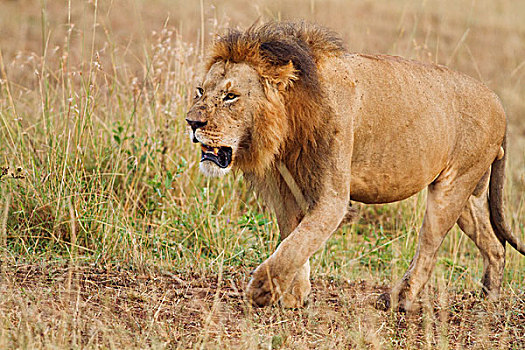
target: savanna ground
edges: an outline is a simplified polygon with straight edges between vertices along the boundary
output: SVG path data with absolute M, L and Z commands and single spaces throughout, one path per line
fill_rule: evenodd
M 401 277 L 412 257 L 424 208 L 424 193 L 397 204 L 362 207 L 359 222 L 337 232 L 312 260 L 313 291 L 309 305 L 303 310 L 251 309 L 242 299 L 250 271 L 272 253 L 279 240 L 274 217 L 243 182 L 241 175 L 209 180 L 198 173 L 199 150 L 185 136 L 184 114 L 207 46 L 216 34 L 231 26 L 247 27 L 259 19 L 308 19 L 340 31 L 350 52 L 387 53 L 445 64 L 482 80 L 501 97 L 509 118 L 509 159 L 506 191 L 508 220 L 515 233 L 525 240 L 525 2 L 512 0 L 416 1 L 407 0 L 381 1 L 214 1 L 122 0 L 60 1 L 0 0 L 0 348 L 277 348 L 288 349 L 399 348 L 525 348 L 525 259 L 509 247 L 501 301 L 494 303 L 483 301 L 479 295 L 483 264 L 475 245 L 455 227 L 443 244 L 434 273 L 421 298 L 421 312 L 409 316 L 374 309 L 375 298 Z

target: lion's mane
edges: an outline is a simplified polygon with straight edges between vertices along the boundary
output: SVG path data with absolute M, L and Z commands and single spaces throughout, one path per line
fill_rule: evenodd
M 345 51 L 340 38 L 331 31 L 321 27 L 305 23 L 284 23 L 275 22 L 251 28 L 244 32 L 231 30 L 225 35 L 218 38 L 213 45 L 207 64 L 208 69 L 217 62 L 246 63 L 252 66 L 258 73 L 267 98 L 257 104 L 253 124 L 248 135 L 244 135 L 241 146 L 249 149 L 249 156 L 237 160 L 239 168 L 244 172 L 246 178 L 263 192 L 271 192 L 271 188 L 266 191 L 261 187 L 271 187 L 267 177 L 271 176 L 276 181 L 281 195 L 288 192 L 285 183 L 276 171 L 275 162 L 283 162 L 289 170 L 303 193 L 310 206 L 315 205 L 319 197 L 324 175 L 331 166 L 331 144 L 337 131 L 331 120 L 332 111 L 321 88 L 318 65 L 321 60 L 330 55 L 340 55 Z

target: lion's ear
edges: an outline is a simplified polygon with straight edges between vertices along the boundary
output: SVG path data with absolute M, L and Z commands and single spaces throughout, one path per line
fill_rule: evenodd
M 274 40 L 265 42 L 260 45 L 260 53 L 262 58 L 266 63 L 266 74 L 270 81 L 277 89 L 281 91 L 292 85 L 294 81 L 298 80 L 302 74 L 302 70 L 310 62 L 306 62 L 308 57 L 304 49 L 296 43 L 292 41 L 286 41 Z
M 291 60 L 287 65 L 279 67 L 276 72 L 277 73 L 273 80 L 273 84 L 276 86 L 279 91 L 284 91 L 288 87 L 292 85 L 294 81 L 298 79 L 297 72 Z
M 294 81 L 299 79 L 297 70 L 294 67 L 292 62 L 290 62 L 283 66 L 277 66 L 279 67 L 272 66 L 269 72 L 268 68 L 263 70 L 259 72 L 261 76 L 266 82 L 268 85 L 267 87 L 275 90 L 281 92 L 285 91 L 289 87 L 293 85 Z

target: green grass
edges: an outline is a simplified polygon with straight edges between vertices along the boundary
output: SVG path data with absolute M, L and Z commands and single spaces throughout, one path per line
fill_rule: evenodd
M 247 348 L 421 347 L 448 347 L 504 344 L 517 349 L 524 314 L 525 261 L 509 247 L 502 304 L 496 308 L 467 293 L 479 291 L 483 264 L 475 245 L 455 227 L 445 240 L 424 300 L 424 312 L 415 320 L 373 309 L 371 300 L 403 275 L 414 252 L 424 211 L 425 193 L 399 203 L 376 206 L 360 206 L 361 218 L 356 224 L 340 229 L 312 259 L 314 294 L 307 310 L 249 310 L 242 300 L 242 292 L 252 270 L 276 249 L 279 235 L 273 215 L 236 173 L 220 179 L 207 179 L 198 172 L 198 151 L 187 138 L 184 117 L 202 59 L 203 45 L 228 26 L 249 26 L 260 14 L 265 18 L 308 18 L 340 30 L 350 50 L 390 53 L 443 63 L 482 79 L 501 96 L 509 117 L 509 160 L 507 188 L 507 214 L 514 232 L 525 238 L 525 123 L 524 83 L 525 29 L 522 4 L 503 1 L 388 2 L 294 1 L 283 3 L 264 1 L 253 7 L 241 6 L 239 1 L 186 4 L 157 0 L 149 2 L 71 2 L 66 5 L 43 1 L 38 4 L 7 2 L 0 4 L 0 21 L 5 32 L 0 38 L 0 348 L 149 347 L 211 348 L 241 345 Z M 484 315 L 489 332 L 474 330 Z

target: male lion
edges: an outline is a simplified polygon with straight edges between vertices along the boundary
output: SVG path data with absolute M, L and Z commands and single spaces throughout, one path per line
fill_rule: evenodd
M 201 171 L 214 177 L 238 169 L 275 211 L 282 240 L 276 251 L 255 270 L 245 293 L 254 305 L 263 306 L 279 301 L 286 307 L 301 307 L 310 292 L 309 259 L 325 242 L 349 213 L 350 200 L 366 203 L 387 203 L 405 199 L 428 187 L 427 207 L 419 238 L 418 249 L 407 272 L 391 293 L 392 304 L 402 311 L 412 309 L 419 292 L 428 279 L 436 259 L 436 253 L 446 234 L 456 222 L 480 249 L 485 265 L 482 290 L 491 298 L 498 297 L 503 275 L 506 242 L 525 255 L 525 248 L 511 232 L 505 222 L 503 212 L 506 118 L 498 97 L 480 82 L 439 65 L 418 62 L 392 56 L 353 54 L 345 51 L 340 38 L 329 30 L 305 23 L 269 23 L 243 32 L 232 30 L 213 44 L 204 76 L 197 88 L 193 104 L 187 115 L 191 139 L 202 146 Z M 387 305 L 391 299 L 382 297 Z

